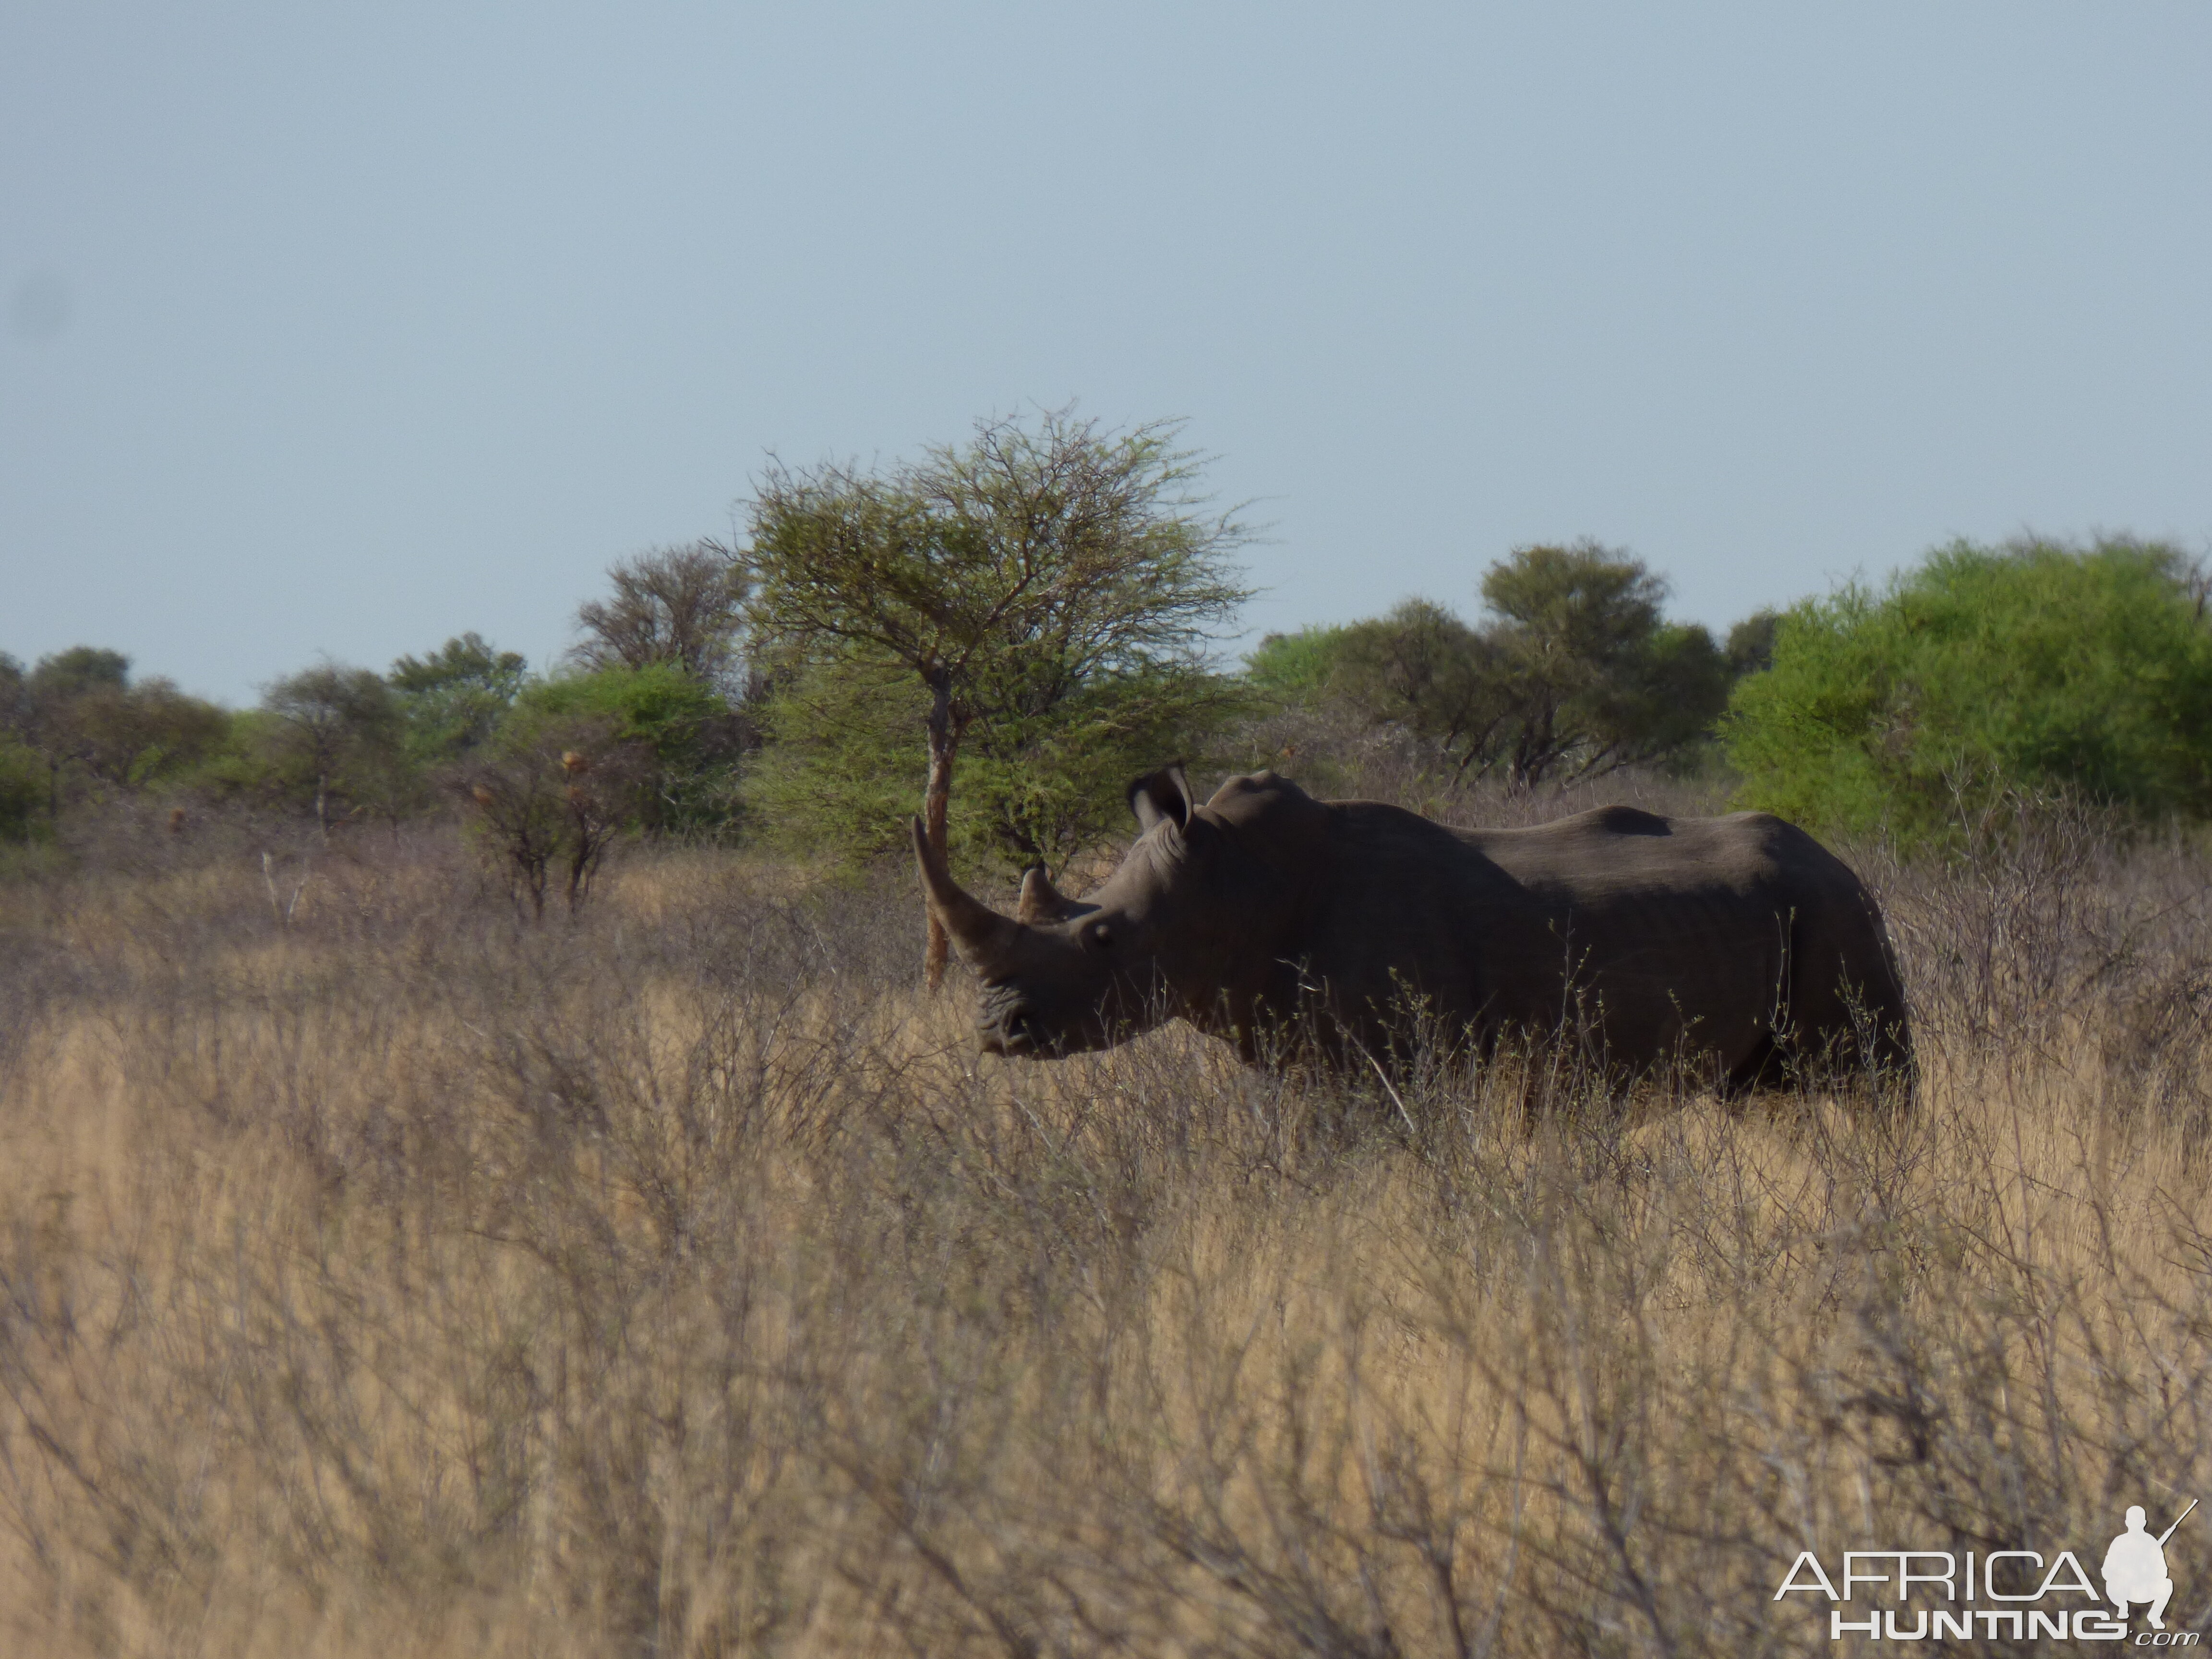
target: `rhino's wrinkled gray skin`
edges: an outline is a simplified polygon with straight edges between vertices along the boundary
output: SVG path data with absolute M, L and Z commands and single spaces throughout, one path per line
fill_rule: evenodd
M 1686 1065 L 1732 1093 L 1823 1071 L 1911 1083 L 1912 1063 L 1902 989 L 1875 903 L 1852 872 L 1802 830 L 1764 813 L 1674 820 L 1616 805 L 1523 830 L 1455 830 L 1378 802 L 1318 802 L 1272 772 L 1231 779 L 1201 807 L 1178 766 L 1139 779 L 1129 797 L 1144 830 L 1115 873 L 1085 902 L 1063 899 L 1036 870 L 1025 878 L 1017 918 L 998 915 L 961 890 L 914 826 L 927 894 L 983 986 L 981 1046 L 989 1052 L 1047 1056 L 1106 1046 L 1173 1014 L 1233 1043 L 1250 1060 L 1302 1042 L 1349 1066 L 1401 1052 L 1411 1007 L 1486 1051 L 1502 1036 L 1576 1030 L 1617 1073 Z

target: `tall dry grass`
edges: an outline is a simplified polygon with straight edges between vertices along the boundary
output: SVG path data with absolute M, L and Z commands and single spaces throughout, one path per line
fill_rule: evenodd
M 2088 821 L 1989 825 L 1978 860 L 1952 870 L 1870 864 L 1903 949 L 1929 1077 L 1919 1111 L 1883 1124 L 1796 1099 L 1729 1116 L 1706 1100 L 1613 1099 L 1542 1066 L 1422 1076 L 1401 1101 L 1249 1071 L 1178 1027 L 1104 1056 L 1024 1066 L 972 1055 L 966 994 L 921 998 L 909 887 L 830 884 L 708 854 L 631 863 L 578 924 L 525 929 L 455 846 L 428 832 L 258 863 L 249 836 L 141 848 L 0 897 L 0 1648 L 46 1654 L 1776 1654 L 1832 1650 L 1822 1612 L 1772 1591 L 1801 1548 L 2101 1548 L 2131 1501 L 2166 1514 L 2212 1486 L 2212 1206 L 2206 1190 L 2207 865 L 2179 846 L 2115 847 Z M 2212 1617 L 2212 1528 L 2188 1525 L 2172 1541 L 2177 1628 Z

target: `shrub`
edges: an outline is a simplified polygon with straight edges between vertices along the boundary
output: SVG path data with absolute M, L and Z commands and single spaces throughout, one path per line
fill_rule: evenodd
M 1668 623 L 1660 613 L 1668 585 L 1635 556 L 1586 542 L 1570 546 L 1525 546 L 1492 564 L 1480 585 L 1489 619 L 1472 625 L 1435 602 L 1412 599 L 1382 617 L 1266 637 L 1247 662 L 1247 682 L 1261 696 L 1291 708 L 1341 704 L 1376 729 L 1393 728 L 1432 752 L 1452 784 L 1495 773 L 1518 792 L 1605 775 L 1631 765 L 1677 763 L 1701 744 L 1724 704 L 1735 665 L 1700 624 Z
M 504 874 L 519 915 L 542 920 L 550 884 L 558 876 L 571 916 L 580 909 L 614 840 L 650 811 L 658 772 L 649 744 L 600 714 L 552 713 L 525 704 L 450 775 L 450 781 L 474 809 L 471 831 L 482 854 Z
M 1346 626 L 1310 625 L 1292 634 L 1267 634 L 1246 659 L 1246 678 L 1258 693 L 1289 706 L 1318 702 L 1327 691 L 1340 662 L 1351 629 Z
M 56 1656 L 933 1655 L 933 1659 L 1306 1655 L 1641 1659 L 1839 1654 L 1826 1598 L 1776 1593 L 1802 1551 L 1893 1548 L 2100 1552 L 2134 1500 L 2163 1528 L 2212 1483 L 2212 1199 L 2202 1171 L 2208 863 L 2186 848 L 2110 848 L 2088 818 L 2057 838 L 1991 835 L 1981 860 L 1875 867 L 1923 1036 L 1924 1110 L 1876 1125 L 1810 1098 L 1752 1113 L 1613 1086 L 1559 1052 L 1424 1066 L 1396 1106 L 1306 1077 L 1253 1071 L 1186 1027 L 1044 1066 L 975 1060 L 964 1000 L 910 991 L 910 878 L 809 887 L 791 871 L 694 849 L 648 851 L 561 929 L 515 928 L 441 828 L 315 861 L 276 908 L 250 860 L 87 869 L 0 890 L 0 1650 Z M 2166 1545 L 2185 1595 L 2212 1581 L 2201 1510 Z
M 0 732 L 0 841 L 25 841 L 30 839 L 41 821 L 48 799 L 48 771 L 46 764 L 35 752 L 7 732 Z
M 401 656 L 386 678 L 394 695 L 403 722 L 403 744 L 410 758 L 420 767 L 458 759 L 488 741 L 526 681 L 526 663 L 519 653 L 498 651 L 473 631 L 448 639 L 441 648 L 422 657 Z
M 2205 625 L 2203 576 L 2175 548 L 2122 538 L 2080 548 L 2038 540 L 1989 549 L 1959 541 L 1879 592 L 1856 583 L 1788 612 L 1777 632 L 1771 670 L 1740 681 L 1723 725 L 1727 755 L 1745 778 L 1741 800 L 1814 827 L 1851 834 L 1885 830 L 1908 843 L 1944 839 L 1960 815 L 2008 789 L 2066 792 L 2150 819 L 2212 810 L 2212 629 Z
M 509 720 L 523 733 L 516 741 L 527 749 L 539 728 L 568 720 L 604 724 L 612 742 L 641 745 L 652 760 L 634 800 L 633 823 L 650 831 L 711 832 L 726 828 L 736 817 L 738 760 L 743 746 L 739 723 L 725 700 L 712 686 L 670 661 L 638 667 L 614 666 L 539 682 L 521 691 Z

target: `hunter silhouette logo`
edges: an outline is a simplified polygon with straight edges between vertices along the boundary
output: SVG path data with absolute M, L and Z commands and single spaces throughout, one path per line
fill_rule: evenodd
M 2175 1588 L 2166 1571 L 2163 1546 L 2197 1504 L 2195 1498 L 2163 1534 L 2153 1539 L 2146 1531 L 2146 1510 L 2141 1506 L 2131 1506 L 2125 1513 L 2126 1531 L 2112 1540 L 2101 1571 L 2108 1595 L 2123 1620 L 2130 1616 L 2131 1603 L 2148 1603 L 2148 1623 L 2154 1631 L 2166 1629 L 2162 1615 Z
M 2148 1533 L 2146 1510 L 2138 1504 L 2125 1510 L 2125 1530 L 2112 1539 L 2102 1559 L 2100 1590 L 2075 1553 L 2062 1549 L 2052 1557 L 2031 1549 L 1956 1552 L 1898 1548 L 1846 1551 L 1833 1575 L 1812 1550 L 1800 1553 L 1774 1593 L 1777 1601 L 1799 1594 L 1827 1601 L 1830 1640 L 1856 1634 L 1874 1640 L 2124 1642 L 2139 1648 L 2197 1647 L 2203 1638 L 2196 1631 L 2167 1632 L 2164 1616 L 2175 1589 L 2164 1553 L 2166 1543 L 2198 1505 L 2194 1498 L 2162 1534 Z M 2137 1608 L 2148 1626 L 2130 1633 Z

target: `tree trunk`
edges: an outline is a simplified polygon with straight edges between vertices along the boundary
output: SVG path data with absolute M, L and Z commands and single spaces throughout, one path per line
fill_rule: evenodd
M 948 841 L 947 820 L 951 775 L 962 732 L 952 711 L 949 672 L 939 665 L 925 672 L 933 697 L 927 724 L 928 764 L 923 815 L 925 836 L 939 859 L 947 858 Z M 949 939 L 940 920 L 925 899 L 927 933 L 924 968 L 926 988 L 933 991 L 942 987 L 949 951 Z

